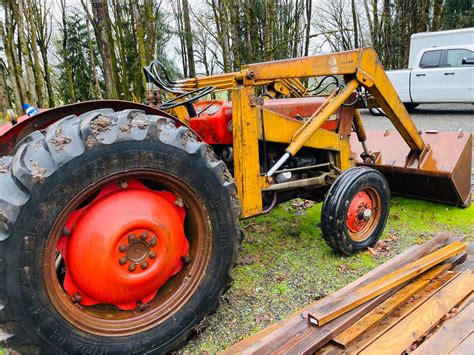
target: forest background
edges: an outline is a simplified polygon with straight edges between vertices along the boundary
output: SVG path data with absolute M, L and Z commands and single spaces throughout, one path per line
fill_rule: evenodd
M 371 46 L 376 49 L 385 68 L 390 70 L 407 66 L 411 34 L 419 32 L 444 30 L 474 26 L 474 7 L 469 0 L 200 0 L 0 0 L 0 115 L 10 108 L 21 114 L 21 105 L 26 102 L 38 107 L 51 107 L 90 99 L 113 98 L 143 101 L 145 94 L 145 80 L 141 69 L 154 59 L 158 59 L 177 77 L 190 77 L 238 70 L 242 64 L 311 55 Z

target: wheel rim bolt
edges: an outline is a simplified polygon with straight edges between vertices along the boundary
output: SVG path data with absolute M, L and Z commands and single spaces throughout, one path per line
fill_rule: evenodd
M 141 266 L 142 270 L 144 270 L 148 267 L 148 263 L 147 261 L 143 261 L 140 266 Z
M 153 235 L 150 241 L 150 245 L 151 247 L 155 247 L 157 243 L 156 238 L 156 237 L 157 236 Z
M 149 253 L 150 260 L 151 259 L 155 259 L 156 257 L 156 252 L 152 251 Z
M 125 257 L 123 257 L 119 259 L 119 263 L 120 265 L 124 265 L 127 261 L 127 258 Z
M 130 264 L 128 268 L 129 272 L 133 272 L 136 268 L 136 264 Z
M 182 198 L 177 198 L 174 203 L 175 203 L 175 205 L 181 208 L 185 207 L 184 206 L 184 202 Z
M 71 234 L 70 230 L 66 227 L 64 227 L 62 231 L 62 235 L 66 236 L 67 237 L 71 236 Z
M 73 302 L 78 303 L 82 301 L 82 296 L 78 293 L 80 292 L 75 292 L 72 297 L 73 298 Z
M 120 183 L 120 187 L 124 189 L 127 188 L 128 188 L 128 182 L 126 181 L 121 181 Z
M 146 308 L 146 304 L 144 304 L 140 301 L 137 302 L 137 307 L 139 311 L 144 311 Z
M 122 254 L 123 253 L 127 250 L 127 246 L 123 244 L 119 246 L 119 250 Z
M 133 242 L 135 240 L 136 236 L 134 234 L 130 234 L 128 237 L 128 239 L 129 243 Z
M 182 256 L 181 259 L 184 265 L 188 265 L 190 264 L 190 260 L 189 256 Z
M 142 240 L 147 240 L 148 236 L 148 233 L 146 232 L 142 233 L 141 236 Z

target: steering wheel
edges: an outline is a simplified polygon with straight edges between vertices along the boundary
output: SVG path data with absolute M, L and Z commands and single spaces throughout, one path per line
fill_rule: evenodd
M 216 88 L 213 86 L 209 86 L 207 87 L 200 88 L 187 92 L 183 93 L 177 96 L 172 99 L 165 102 L 160 105 L 160 109 L 165 110 L 171 109 L 179 106 L 184 105 L 188 111 L 189 117 L 194 117 L 198 116 L 192 103 L 205 96 L 213 92 Z M 188 96 L 192 96 L 187 99 L 182 101 L 176 101 L 183 98 Z

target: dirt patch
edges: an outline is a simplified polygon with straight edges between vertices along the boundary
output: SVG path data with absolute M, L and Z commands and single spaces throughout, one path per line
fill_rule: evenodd
M 44 176 L 47 171 L 48 170 L 40 166 L 38 162 L 34 162 L 32 163 L 33 169 L 33 180 L 37 182 L 41 182 L 44 180 Z
M 259 261 L 260 258 L 258 256 L 254 255 L 239 255 L 236 265 L 244 266 L 253 264 Z
M 91 149 L 95 147 L 97 143 L 97 139 L 93 136 L 92 135 L 88 137 L 86 141 L 86 146 Z
M 62 128 L 58 127 L 55 132 L 55 137 L 53 138 L 51 142 L 55 145 L 56 150 L 58 153 L 62 151 L 65 145 L 71 143 L 72 139 L 64 134 Z
M 98 134 L 105 131 L 110 130 L 110 126 L 112 125 L 112 120 L 108 117 L 100 115 L 99 116 L 93 119 L 89 124 L 89 125 L 91 129 L 94 134 Z
M 386 239 L 378 241 L 374 248 L 368 247 L 368 250 L 371 255 L 375 257 L 380 257 L 387 256 L 390 252 L 393 247 L 398 241 L 398 237 L 392 234 L 391 233 Z
M 8 171 L 8 165 L 6 164 L 0 164 L 0 173 L 7 173 Z
M 8 219 L 5 215 L 4 211 L 0 209 L 0 226 L 3 227 L 4 230 L 6 230 L 8 226 Z
M 306 210 L 312 207 L 315 203 L 316 202 L 308 200 L 300 199 L 296 199 L 292 201 L 291 202 L 289 206 L 289 211 L 294 211 L 294 212 L 297 216 L 301 216 L 306 214 Z
M 132 129 L 131 128 L 135 127 L 142 130 L 146 129 L 149 125 L 149 121 L 146 119 L 146 115 L 142 113 L 131 113 L 130 116 L 126 125 L 120 125 L 119 128 L 122 132 L 128 132 Z

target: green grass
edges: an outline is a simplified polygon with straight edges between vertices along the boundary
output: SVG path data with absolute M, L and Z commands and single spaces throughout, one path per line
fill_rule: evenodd
M 335 253 L 324 241 L 319 227 L 321 204 L 317 204 L 307 209 L 301 209 L 302 201 L 291 202 L 277 207 L 269 214 L 241 222 L 246 235 L 240 250 L 241 265 L 234 269 L 235 284 L 223 298 L 217 312 L 204 321 L 197 335 L 192 338 L 182 352 L 216 352 L 286 317 L 300 308 L 344 286 L 412 245 L 421 243 L 444 231 L 467 235 L 469 240 L 474 234 L 474 206 L 464 209 L 422 201 L 394 197 L 391 204 L 390 218 L 382 238 L 387 250 L 381 251 L 374 255 L 368 251 L 349 257 L 344 257 Z

